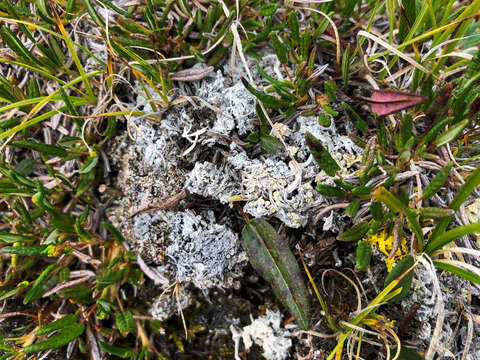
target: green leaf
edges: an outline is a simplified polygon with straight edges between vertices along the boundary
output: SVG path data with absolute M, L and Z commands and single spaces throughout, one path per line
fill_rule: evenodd
M 471 224 L 460 226 L 448 231 L 444 232 L 436 237 L 427 244 L 425 251 L 427 254 L 431 254 L 437 250 L 443 247 L 449 243 L 463 236 L 475 233 L 476 232 L 480 232 L 480 222 Z
M 330 127 L 331 123 L 331 117 L 326 114 L 322 112 L 321 112 L 318 117 L 318 121 L 319 125 L 326 127 Z
M 66 326 L 70 326 L 76 323 L 77 319 L 73 314 L 69 314 L 48 324 L 43 326 L 36 332 L 36 336 L 38 336 L 50 333 L 57 330 L 65 328 Z
M 367 232 L 369 228 L 369 223 L 365 221 L 357 224 L 353 226 L 349 229 L 338 235 L 337 239 L 344 242 L 349 242 L 356 241 L 362 238 Z
M 110 223 L 106 221 L 102 222 L 102 223 L 105 228 L 113 237 L 116 243 L 120 245 L 121 244 L 125 241 L 124 237 L 123 236 L 119 230 Z
M 132 359 L 134 358 L 136 353 L 134 349 L 130 349 L 116 346 L 110 345 L 102 341 L 98 342 L 102 348 L 109 354 L 120 358 L 125 359 L 127 358 Z
M 420 143 L 420 148 L 425 148 L 432 141 L 436 138 L 437 138 L 438 133 L 446 126 L 450 124 L 454 119 L 453 117 L 449 117 L 440 121 L 433 126 L 427 133 L 423 138 Z
M 354 9 L 355 5 L 360 1 L 357 0 L 350 0 L 345 2 L 345 6 L 341 14 L 341 17 L 345 19 L 349 17 Z
M 12 244 L 18 242 L 23 243 L 21 242 L 25 242 L 30 243 L 35 241 L 36 239 L 35 237 L 12 233 L 2 232 L 0 232 L 0 242 Z
M 324 184 L 318 184 L 316 187 L 317 192 L 324 196 L 333 197 L 341 197 L 345 196 L 345 192 L 342 188 L 338 187 L 336 187 Z
M 61 293 L 63 297 L 73 301 L 78 304 L 88 304 L 93 302 L 91 295 L 94 290 L 83 284 L 80 284 L 68 287 L 61 290 Z
M 351 190 L 352 195 L 363 197 L 361 196 L 368 196 L 370 195 L 372 190 L 371 187 L 367 186 L 357 186 Z
M 48 246 L 44 245 L 35 245 L 31 246 L 22 246 L 4 247 L 3 246 L 2 251 L 7 253 L 20 255 L 33 256 L 43 256 L 47 255 Z
M 310 314 L 310 305 L 308 295 L 299 267 L 293 254 L 284 239 L 280 238 L 272 226 L 266 221 L 262 219 L 253 219 L 243 228 L 242 235 L 243 245 L 247 252 L 251 263 L 253 267 L 266 281 L 270 283 L 277 298 L 282 304 L 286 306 L 295 317 L 300 328 L 306 330 L 310 328 L 311 315 Z
M 288 106 L 288 103 L 282 100 L 280 100 L 273 96 L 265 93 L 253 87 L 247 80 L 242 77 L 241 79 L 244 85 L 250 93 L 251 93 L 267 107 L 274 109 L 280 109 Z
M 372 253 L 372 249 L 370 243 L 369 245 L 367 241 L 364 240 L 359 242 L 357 246 L 356 253 L 356 265 L 359 270 L 363 270 L 366 269 L 370 262 Z
M 130 311 L 126 311 L 122 313 L 118 312 L 115 313 L 116 325 L 122 336 L 126 336 L 129 333 L 133 332 L 135 323 L 133 317 L 132 313 Z
M 433 263 L 435 266 L 443 270 L 450 272 L 471 282 L 477 285 L 480 285 L 480 276 L 472 272 L 451 264 L 449 264 L 445 262 L 439 261 L 435 261 L 434 259 Z
M 265 135 L 261 137 L 260 137 L 262 152 L 267 153 L 273 152 L 279 150 L 283 148 L 283 145 L 281 141 L 275 137 L 269 135 Z
M 341 104 L 345 111 L 349 117 L 353 122 L 356 128 L 362 132 L 363 134 L 367 134 L 369 129 L 367 124 L 360 116 L 348 103 L 342 102 Z M 380 140 L 380 136 L 378 136 L 379 138 Z
M 99 160 L 98 156 L 94 155 L 90 155 L 86 163 L 79 169 L 79 173 L 82 174 L 86 174 L 93 170 L 97 165 Z
M 352 218 L 356 215 L 360 207 L 361 203 L 361 201 L 357 199 L 352 201 L 351 201 L 349 205 L 347 207 L 345 211 L 346 215 Z
M 409 255 L 396 264 L 391 271 L 387 276 L 385 280 L 384 287 L 386 287 L 393 281 L 397 279 L 401 276 L 410 268 L 414 265 L 414 261 L 413 257 Z M 412 269 L 402 278 L 394 289 L 392 289 L 392 292 L 399 288 L 402 288 L 401 292 L 390 300 L 394 302 L 398 302 L 402 300 L 406 296 L 410 290 L 413 279 L 414 274 Z
M 469 121 L 470 120 L 466 119 L 454 125 L 436 139 L 433 143 L 435 145 L 439 147 L 449 143 L 457 138 L 462 132 L 467 125 L 468 125 Z
M 460 188 L 452 201 L 449 205 L 449 208 L 454 210 L 455 212 L 459 210 L 460 206 L 466 201 L 468 197 L 472 192 L 480 183 L 480 166 L 477 166 L 473 173 L 466 178 L 464 184 Z M 450 216 L 439 221 L 436 226 L 432 234 L 431 238 L 431 242 L 435 240 L 435 238 L 444 233 L 454 216 Z
M 306 132 L 306 141 L 312 155 L 316 161 L 319 167 L 325 171 L 329 176 L 334 176 L 336 171 L 339 171 L 341 168 L 337 163 L 332 157 L 327 150 L 316 137 L 309 132 Z
M 47 154 L 55 156 L 66 157 L 69 155 L 66 150 L 58 146 L 50 145 L 41 143 L 34 141 L 19 140 L 15 141 L 10 141 L 9 146 L 28 148 L 37 151 L 41 153 Z
M 401 141 L 403 147 L 411 137 L 412 135 L 413 123 L 413 119 L 412 114 L 408 113 L 403 116 L 401 124 Z
M 300 36 L 299 25 L 297 17 L 295 11 L 291 11 L 288 18 L 288 22 L 292 37 L 295 43 L 295 44 L 299 44 L 300 40 Z
M 278 39 L 277 35 L 273 32 L 270 35 L 270 37 L 271 41 L 276 54 L 281 64 L 286 64 L 287 62 L 287 49 L 283 43 Z
M 27 176 L 29 175 L 36 169 L 37 165 L 35 159 L 31 158 L 25 158 L 16 165 L 14 171 L 23 176 Z
M 370 213 L 371 211 L 372 216 L 375 220 L 380 221 L 383 217 L 384 213 L 383 208 L 381 202 L 376 201 L 372 201 L 370 208 Z
M 58 265 L 56 264 L 50 264 L 46 269 L 42 271 L 42 272 L 36 280 L 32 287 L 30 289 L 25 295 L 24 299 L 23 300 L 23 304 L 27 304 L 31 301 L 37 299 L 41 297 L 45 291 L 41 286 L 43 282 L 47 277 L 54 269 L 58 267 Z
M 272 2 L 273 3 L 267 3 L 262 5 L 259 12 L 260 16 L 270 16 L 274 15 L 278 7 L 276 3 Z
M 15 184 L 4 182 L 0 182 L 0 195 L 7 195 L 5 196 L 12 195 L 25 196 L 29 196 L 33 195 L 33 191 L 29 189 L 22 189 L 18 188 Z
M 424 239 L 422 229 L 418 221 L 416 212 L 406 205 L 398 198 L 389 191 L 383 187 L 381 187 L 375 191 L 373 195 L 376 200 L 384 202 L 391 211 L 403 213 L 406 217 L 410 228 L 417 238 L 418 242 L 419 252 L 423 252 L 423 245 Z
M 5 292 L 1 294 L 0 299 L 0 301 L 2 301 L 8 298 L 16 295 L 20 292 L 26 287 L 28 286 L 28 281 L 27 283 L 26 281 L 19 284 L 13 289 Z
M 123 267 L 122 270 L 117 271 L 107 270 L 103 273 L 97 276 L 97 282 L 96 287 L 98 290 L 102 290 L 108 286 L 122 279 L 123 276 L 125 271 Z
M 424 188 L 423 195 L 423 199 L 425 200 L 433 196 L 434 195 L 443 187 L 447 180 L 450 174 L 451 170 L 453 166 L 453 162 L 450 162 L 445 165 L 431 181 L 425 189 Z
M 51 337 L 44 341 L 34 344 L 24 347 L 22 352 L 27 353 L 38 352 L 61 347 L 69 343 L 81 335 L 84 332 L 85 324 L 75 324 L 62 328 L 59 333 Z
M 454 211 L 453 210 L 448 208 L 428 207 L 422 207 L 424 208 L 420 208 L 418 212 L 420 216 L 424 218 L 437 219 L 445 218 L 454 215 Z
M 14 51 L 19 57 L 29 64 L 41 65 L 37 58 L 29 51 L 12 31 L 7 27 L 3 25 L 0 31 L 1 36 L 10 49 Z

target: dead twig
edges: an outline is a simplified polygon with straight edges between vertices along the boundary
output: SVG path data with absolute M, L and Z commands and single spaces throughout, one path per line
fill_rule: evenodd
M 165 200 L 160 203 L 146 206 L 135 211 L 127 218 L 132 218 L 137 215 L 144 212 L 148 212 L 156 210 L 164 210 L 169 208 L 175 205 L 179 202 L 184 199 L 188 196 L 188 192 L 185 189 L 173 196 Z

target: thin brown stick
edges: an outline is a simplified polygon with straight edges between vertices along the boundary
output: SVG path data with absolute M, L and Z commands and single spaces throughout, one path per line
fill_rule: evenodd
M 188 194 L 187 190 L 184 189 L 175 195 L 157 204 L 147 206 L 139 209 L 135 211 L 128 217 L 129 219 L 141 213 L 156 210 L 164 210 L 169 208 L 175 205 L 182 200 L 186 198 Z

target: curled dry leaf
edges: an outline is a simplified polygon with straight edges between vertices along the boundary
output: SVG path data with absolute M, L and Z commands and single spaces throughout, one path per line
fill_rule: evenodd
M 389 115 L 395 112 L 415 106 L 425 101 L 427 98 L 426 96 L 388 89 L 384 89 L 380 90 L 374 90 L 370 98 L 364 100 L 369 102 L 371 107 L 371 111 L 375 113 L 379 116 Z

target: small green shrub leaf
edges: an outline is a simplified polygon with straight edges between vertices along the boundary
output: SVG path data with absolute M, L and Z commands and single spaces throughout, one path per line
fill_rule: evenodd
M 115 314 L 116 324 L 118 329 L 122 335 L 122 336 L 126 336 L 127 334 L 133 332 L 135 323 L 132 314 L 129 310 L 124 312 L 116 312 Z
M 104 342 L 100 341 L 99 343 L 102 348 L 109 354 L 123 359 L 130 359 L 134 358 L 135 352 L 133 349 L 129 349 L 121 347 L 110 345 Z
M 21 246 L 3 247 L 2 250 L 3 252 L 13 254 L 29 256 L 47 256 L 48 246 L 44 245 L 33 245 L 31 246 Z
M 253 87 L 247 80 L 242 77 L 241 79 L 244 85 L 250 93 L 251 93 L 267 107 L 274 109 L 280 109 L 288 106 L 288 103 L 286 101 L 280 100 L 273 96 L 265 93 Z
M 41 143 L 34 141 L 18 140 L 16 141 L 11 141 L 9 144 L 10 146 L 28 148 L 46 154 L 55 156 L 66 157 L 68 156 L 68 152 L 64 149 L 58 146 L 50 145 Z
M 439 147 L 449 143 L 457 138 L 462 132 L 467 125 L 468 125 L 469 121 L 470 120 L 466 119 L 454 125 L 450 128 L 444 133 L 439 136 L 433 143 L 435 145 Z
M 37 336 L 47 334 L 52 332 L 67 327 L 65 326 L 70 326 L 76 323 L 76 318 L 73 314 L 69 314 L 65 316 L 46 325 L 41 327 L 40 328 L 36 333 Z
M 350 203 L 347 207 L 345 211 L 346 215 L 353 218 L 357 213 L 360 207 L 361 203 L 361 201 L 357 199 L 350 202 Z
M 310 305 L 307 291 L 297 262 L 293 254 L 284 239 L 280 238 L 272 226 L 266 221 L 262 219 L 253 219 L 243 228 L 242 235 L 243 245 L 249 256 L 250 262 L 255 270 L 268 282 L 270 283 L 277 298 L 284 306 L 286 306 L 295 317 L 300 328 L 305 330 L 310 328 Z
M 437 193 L 445 184 L 450 174 L 453 164 L 451 161 L 444 166 L 430 182 L 423 192 L 423 199 L 427 199 L 431 197 Z
M 278 7 L 276 3 L 272 2 L 273 3 L 267 3 L 262 5 L 259 12 L 260 16 L 270 16 L 274 15 Z
M 366 269 L 370 262 L 372 253 L 372 249 L 370 243 L 369 245 L 367 241 L 363 240 L 359 242 L 359 243 L 356 250 L 356 265 L 359 270 L 363 270 Z
M 44 292 L 41 286 L 44 281 L 49 274 L 59 265 L 56 264 L 50 264 L 38 277 L 31 288 L 26 294 L 23 300 L 24 305 L 29 303 L 29 302 L 42 296 Z
M 35 237 L 12 233 L 2 232 L 0 232 L 0 242 L 12 244 L 18 242 L 24 242 L 31 243 L 35 241 L 36 239 Z
M 419 252 L 423 252 L 423 241 L 424 239 L 422 229 L 418 221 L 416 212 L 415 212 L 398 198 L 384 187 L 381 187 L 375 191 L 373 195 L 377 201 L 382 201 L 392 212 L 398 212 L 403 213 L 406 217 L 410 228 L 417 238 L 418 242 Z
M 79 173 L 82 174 L 86 174 L 93 170 L 97 165 L 99 160 L 98 156 L 94 155 L 90 155 L 86 163 L 79 169 Z
M 459 210 L 460 206 L 466 201 L 469 196 L 473 191 L 480 183 L 480 166 L 477 166 L 473 173 L 466 178 L 464 183 L 457 192 L 454 198 L 449 205 L 449 208 L 455 211 L 455 212 Z M 432 234 L 430 243 L 434 242 L 435 238 L 443 234 L 447 228 L 449 224 L 453 218 L 453 216 L 449 216 L 451 217 L 444 218 L 438 222 Z
M 424 218 L 437 219 L 445 218 L 454 215 L 454 211 L 453 210 L 448 208 L 428 207 L 424 207 L 418 210 L 419 214 L 419 215 Z
M 294 39 L 295 44 L 299 44 L 300 40 L 300 34 L 299 25 L 296 13 L 297 12 L 293 11 L 289 13 L 288 21 L 289 27 L 292 35 L 293 41 Z
M 337 162 L 334 160 L 328 151 L 321 143 L 316 137 L 309 132 L 306 132 L 306 141 L 312 155 L 316 161 L 319 167 L 325 171 L 329 176 L 334 176 L 336 171 L 338 171 L 341 169 Z
M 397 279 L 401 276 L 410 268 L 414 265 L 414 261 L 413 257 L 409 255 L 396 264 L 391 271 L 387 276 L 385 280 L 384 287 L 386 287 L 393 281 Z M 398 302 L 402 300 L 406 296 L 410 290 L 413 279 L 414 274 L 412 269 L 401 279 L 397 285 L 392 291 L 392 293 L 395 289 L 402 288 L 401 292 L 399 294 L 392 298 L 392 302 Z
M 281 64 L 286 64 L 287 62 L 287 49 L 284 44 L 280 41 L 277 35 L 273 32 L 271 32 L 270 37 L 273 47 L 277 56 Z
M 84 324 L 74 324 L 65 327 L 61 329 L 59 333 L 51 337 L 44 341 L 34 344 L 24 347 L 22 352 L 27 353 L 38 352 L 61 347 L 69 343 L 78 337 L 84 332 L 85 326 Z
M 357 224 L 353 226 L 349 229 L 338 235 L 337 239 L 344 242 L 349 242 L 356 241 L 362 238 L 367 232 L 369 228 L 369 223 L 365 221 Z
M 261 147 L 263 152 L 266 153 L 274 152 L 283 148 L 283 145 L 281 141 L 275 137 L 269 135 L 265 135 L 260 137 Z
M 333 197 L 341 197 L 345 196 L 345 192 L 342 188 L 324 184 L 318 184 L 316 187 L 317 192 L 324 196 Z

